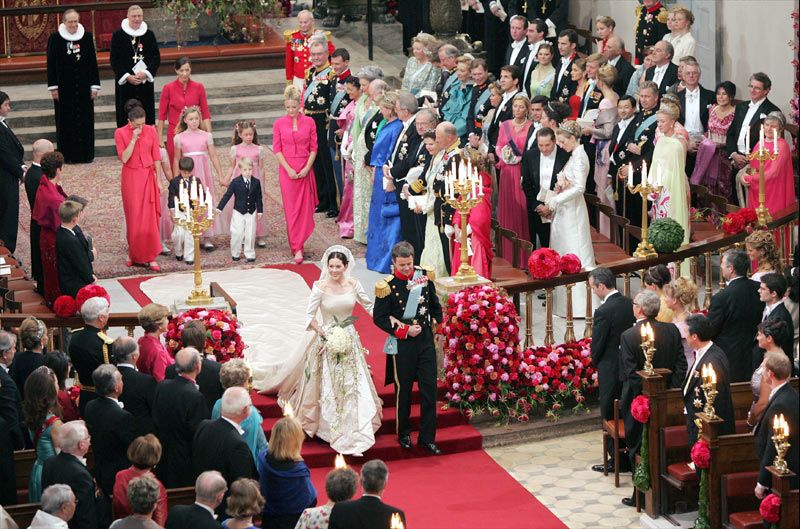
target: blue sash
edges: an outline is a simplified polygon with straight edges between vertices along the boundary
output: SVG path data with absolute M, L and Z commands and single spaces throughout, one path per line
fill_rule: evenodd
M 416 316 L 421 297 L 421 293 L 424 289 L 422 285 L 415 285 L 410 291 L 409 295 L 403 315 L 403 320 L 408 320 L 414 318 Z M 396 337 L 391 334 L 387 339 L 384 345 L 384 352 L 388 355 L 396 355 L 398 352 L 398 341 Z M 417 280 L 424 275 L 424 270 L 416 269 L 412 280 Z
M 657 119 L 657 115 L 654 114 L 644 120 L 635 131 L 633 139 L 636 140 L 641 136 L 642 132 L 651 126 Z
M 449 90 L 449 89 L 452 85 L 458 78 L 454 71 L 453 73 L 449 75 L 443 86 L 442 92 L 443 94 Z
M 489 98 L 491 94 L 491 90 L 487 87 L 484 91 L 478 98 L 474 107 L 473 112 L 476 117 L 480 108 Z
M 335 112 L 342 100 L 346 95 L 346 91 L 342 90 L 341 91 L 337 91 L 330 106 L 329 112 L 332 117 L 335 117 Z
M 328 72 L 332 67 L 329 66 L 319 72 L 315 73 L 311 81 L 307 87 L 304 96 L 304 104 L 308 101 L 310 94 L 314 93 L 318 84 L 318 80 L 322 79 L 326 79 Z

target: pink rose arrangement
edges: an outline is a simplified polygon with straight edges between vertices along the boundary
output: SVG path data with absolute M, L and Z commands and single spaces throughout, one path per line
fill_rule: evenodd
M 205 354 L 213 355 L 219 363 L 223 363 L 234 358 L 241 358 L 246 347 L 239 332 L 241 324 L 234 315 L 226 311 L 199 308 L 189 310 L 171 318 L 165 336 L 168 349 L 173 356 L 182 348 L 181 335 L 186 322 L 193 320 L 200 320 L 204 322 L 206 330 Z
M 631 414 L 636 421 L 646 425 L 649 422 L 650 414 L 650 406 L 649 397 L 644 395 L 636 396 L 631 404 Z
M 760 504 L 759 511 L 762 517 L 767 523 L 776 524 L 780 521 L 780 513 L 781 501 L 780 497 L 773 493 L 772 493 L 763 498 Z
M 690 454 L 692 461 L 697 469 L 708 469 L 710 465 L 710 459 L 711 457 L 709 445 L 706 441 L 701 439 L 696 442 L 692 448 Z

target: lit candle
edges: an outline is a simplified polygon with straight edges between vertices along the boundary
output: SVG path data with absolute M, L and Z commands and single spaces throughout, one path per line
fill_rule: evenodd
M 715 384 L 717 383 L 717 379 L 715 371 L 712 365 L 709 365 L 709 375 L 711 384 Z
M 197 189 L 196 180 L 192 180 L 191 182 L 190 189 L 190 198 L 193 202 L 197 200 Z
M 470 198 L 474 199 L 477 197 L 476 184 L 476 180 L 473 178 L 471 181 L 472 197 Z
M 759 137 L 759 155 L 763 155 L 764 134 L 764 128 L 762 123 L 760 130 Z
M 627 185 L 632 188 L 634 186 L 633 181 L 633 172 L 632 163 L 629 163 L 628 166 L 627 181 Z
M 394 513 L 391 515 L 390 524 L 390 529 L 404 529 L 404 526 L 401 518 L 399 514 L 400 513 Z
M 199 184 L 198 189 L 198 202 L 200 205 L 204 205 L 205 203 L 203 186 Z
M 647 333 L 646 324 L 643 324 L 640 328 L 640 332 L 643 343 L 647 338 Z
M 338 469 L 343 469 L 347 468 L 347 466 L 343 455 L 341 454 L 337 454 L 335 458 L 335 468 Z
M 790 434 L 788 422 L 784 420 L 783 425 L 783 434 L 786 438 L 790 437 Z
M 778 155 L 778 144 L 777 129 L 773 129 L 773 147 L 774 155 Z
M 648 186 L 647 185 L 647 165 L 646 161 L 643 161 L 642 166 L 642 176 L 641 185 L 644 187 Z
M 294 411 L 292 405 L 288 402 L 286 402 L 283 412 L 284 417 L 294 417 Z
M 780 421 L 779 414 L 778 416 L 777 414 L 773 416 L 773 423 L 772 428 L 773 426 L 773 431 L 776 432 L 779 430 L 780 426 Z
M 704 364 L 701 369 L 701 377 L 704 383 L 707 381 L 708 375 L 708 365 Z
M 455 182 L 455 175 L 451 175 L 450 193 L 450 197 L 451 199 L 455 199 L 455 192 L 454 188 Z

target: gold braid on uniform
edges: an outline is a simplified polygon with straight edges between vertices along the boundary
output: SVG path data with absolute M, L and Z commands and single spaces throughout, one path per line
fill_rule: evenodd
M 286 43 L 288 43 L 291 41 L 291 37 L 294 32 L 291 30 L 285 30 L 283 33 L 284 38 Z
M 420 179 L 418 179 L 413 182 L 409 186 L 411 190 L 415 193 L 420 194 L 425 191 L 426 187 L 424 182 Z
M 425 272 L 425 274 L 428 278 L 430 281 L 434 281 L 436 276 L 434 267 L 429 265 L 424 265 L 425 264 L 421 265 L 421 267 Z
M 666 24 L 668 16 L 666 10 L 663 6 L 659 11 L 658 16 L 657 14 L 656 18 L 660 23 L 665 24 Z
M 112 339 L 103 332 L 98 332 L 97 336 L 103 341 L 102 352 L 103 350 L 103 360 L 105 364 L 111 363 L 110 360 L 109 353 L 108 349 L 109 345 L 113 343 L 113 339 Z
M 383 279 L 378 281 L 375 286 L 375 296 L 382 299 L 390 295 L 391 289 L 389 283 L 394 276 L 388 275 Z
M 634 31 L 634 41 L 636 40 L 636 35 L 638 35 L 638 29 L 640 24 L 643 7 L 641 3 L 636 5 L 635 12 L 636 21 Z M 636 43 L 634 42 L 634 51 L 636 51 Z M 634 55 L 635 57 L 635 52 Z

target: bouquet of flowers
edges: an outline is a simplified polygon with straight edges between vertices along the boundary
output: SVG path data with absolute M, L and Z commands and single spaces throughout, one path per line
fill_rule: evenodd
M 649 397 L 643 395 L 639 395 L 631 402 L 631 416 L 638 422 L 643 424 L 640 453 L 640 461 L 634 470 L 633 481 L 635 487 L 641 491 L 646 491 L 650 489 L 649 453 L 648 438 L 648 424 L 650 416 L 650 404 Z
M 559 275 L 561 271 L 561 257 L 559 253 L 549 248 L 540 248 L 531 253 L 528 263 L 528 269 L 534 279 L 548 279 L 553 278 Z
M 700 469 L 701 473 L 699 491 L 698 516 L 693 529 L 710 529 L 710 525 L 708 515 L 708 469 L 710 465 L 711 454 L 709 444 L 704 440 L 700 439 L 691 448 L 690 455 L 695 468 Z
M 741 208 L 735 212 L 729 213 L 723 218 L 721 226 L 723 231 L 729 235 L 737 234 L 745 230 L 751 232 L 757 221 L 757 216 L 754 209 L 750 208 Z
M 759 511 L 764 521 L 772 525 L 772 527 L 776 527 L 780 520 L 780 516 L 781 498 L 775 494 L 771 493 L 763 498 L 759 507 Z
M 357 320 L 357 317 L 351 316 L 339 321 L 334 315 L 334 322 L 326 333 L 323 339 L 326 348 L 329 354 L 333 355 L 336 363 L 340 363 L 342 359 L 348 352 L 352 350 L 353 342 L 352 334 L 345 329 L 350 326 Z
M 241 324 L 234 315 L 226 311 L 198 308 L 186 311 L 171 318 L 169 322 L 166 334 L 167 348 L 173 356 L 183 347 L 181 337 L 184 326 L 187 322 L 193 320 L 200 320 L 204 322 L 206 330 L 205 354 L 213 355 L 219 363 L 223 363 L 234 358 L 241 358 L 246 347 L 239 332 Z

